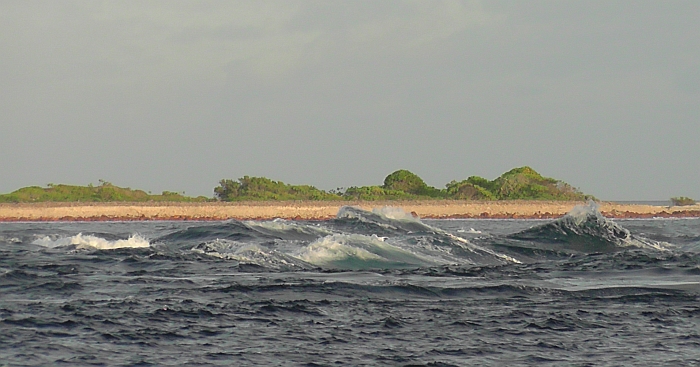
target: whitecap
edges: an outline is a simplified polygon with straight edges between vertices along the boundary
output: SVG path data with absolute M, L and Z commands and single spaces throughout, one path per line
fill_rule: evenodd
M 55 239 L 48 236 L 41 237 L 32 242 L 32 244 L 49 248 L 53 248 L 69 246 L 75 246 L 76 249 L 92 249 L 107 250 L 123 248 L 142 248 L 151 246 L 149 241 L 140 235 L 134 234 L 127 239 L 123 239 L 111 241 L 103 238 L 91 235 L 84 235 L 81 233 L 70 237 L 63 237 Z
M 296 256 L 305 261 L 320 266 L 328 266 L 342 268 L 352 268 L 357 269 L 377 267 L 400 267 L 430 265 L 434 263 L 413 253 L 390 244 L 375 235 L 370 236 L 355 234 L 334 234 L 320 239 L 303 248 Z
M 385 206 L 381 208 L 373 208 L 372 212 L 381 216 L 388 219 L 400 220 L 420 222 L 418 218 L 414 217 L 413 214 L 407 212 L 401 208 L 388 206 Z
M 462 229 L 458 229 L 457 232 L 460 233 L 481 234 L 483 232 L 479 230 L 475 230 L 474 228 L 470 228 L 469 230 Z

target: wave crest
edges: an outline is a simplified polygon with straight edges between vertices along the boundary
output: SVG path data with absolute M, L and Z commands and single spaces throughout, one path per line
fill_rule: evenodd
M 628 230 L 615 222 L 603 216 L 594 202 L 590 201 L 588 205 L 574 207 L 571 211 L 561 218 L 552 222 L 538 226 L 507 236 L 511 239 L 531 241 L 543 244 L 554 244 L 556 250 L 572 250 L 585 253 L 617 251 L 625 247 L 632 247 L 647 248 L 659 250 L 667 250 L 666 245 L 649 239 L 632 235 Z
M 108 250 L 124 248 L 141 248 L 150 247 L 149 241 L 143 237 L 137 234 L 132 235 L 128 239 L 108 240 L 101 237 L 79 233 L 79 234 L 69 237 L 65 237 L 54 239 L 48 236 L 36 239 L 32 244 L 50 248 L 73 246 L 77 249 L 89 249 Z
M 406 250 L 390 245 L 377 236 L 369 236 L 357 234 L 346 235 L 340 234 L 335 234 L 320 239 L 310 244 L 300 251 L 299 256 L 303 260 L 316 265 L 341 269 L 397 268 L 422 266 L 435 264 Z

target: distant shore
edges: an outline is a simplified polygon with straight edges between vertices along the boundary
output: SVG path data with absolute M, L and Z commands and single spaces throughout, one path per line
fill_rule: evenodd
M 584 202 L 561 201 L 470 201 L 437 200 L 433 201 L 389 201 L 375 202 L 305 201 L 283 202 L 237 202 L 231 203 L 217 202 L 195 203 L 159 202 L 135 203 L 34 203 L 0 204 L 0 222 L 10 222 L 27 221 L 33 222 L 50 221 L 144 221 L 155 220 L 170 221 L 181 220 L 208 221 L 234 219 L 243 220 L 266 220 L 278 218 L 297 220 L 322 220 L 334 218 L 342 206 L 349 205 L 369 210 L 386 206 L 400 208 L 421 218 L 439 219 L 444 218 L 473 218 L 496 219 L 516 218 L 521 219 L 547 219 L 560 217 L 568 212 L 576 205 L 584 205 Z M 601 202 L 598 209 L 609 218 L 700 217 L 700 205 L 671 207 L 663 206 Z

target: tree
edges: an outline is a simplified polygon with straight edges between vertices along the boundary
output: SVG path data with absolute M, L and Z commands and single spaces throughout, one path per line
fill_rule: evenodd
M 265 177 L 255 177 L 245 176 L 238 179 L 238 182 L 228 179 L 221 180 L 220 185 L 214 189 L 215 195 L 219 200 L 224 201 L 261 200 L 340 200 L 341 196 L 333 193 L 329 193 L 310 185 L 290 185 L 280 181 L 275 181 Z
M 394 190 L 416 195 L 422 195 L 427 192 L 428 187 L 420 177 L 410 171 L 401 169 L 403 170 L 398 170 L 390 174 L 385 178 L 383 188 L 387 190 Z
M 470 179 L 458 182 L 456 181 L 449 182 L 446 186 L 447 197 L 454 199 L 475 200 L 491 200 L 495 199 L 494 194 L 483 187 L 470 182 Z
M 682 206 L 695 205 L 696 203 L 697 202 L 693 199 L 688 197 L 673 197 L 670 199 L 672 202 L 673 206 Z
M 214 189 L 215 195 L 217 199 L 223 201 L 228 201 L 239 195 L 238 194 L 240 186 L 240 183 L 229 179 L 223 179 L 218 183 L 221 185 Z

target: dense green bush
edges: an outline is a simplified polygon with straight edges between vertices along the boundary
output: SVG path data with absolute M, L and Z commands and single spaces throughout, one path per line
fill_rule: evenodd
M 670 199 L 674 207 L 675 206 L 684 206 L 695 205 L 696 201 L 695 200 L 688 197 L 674 197 Z
M 495 198 L 494 194 L 485 188 L 470 181 L 469 179 L 458 182 L 454 180 L 446 185 L 446 196 L 453 199 L 468 200 L 494 200 Z
M 466 181 L 471 184 L 479 187 L 486 190 L 491 193 L 498 191 L 497 186 L 495 181 L 489 181 L 489 180 L 479 176 L 469 176 Z M 493 194 L 490 195 L 493 196 Z
M 534 199 L 543 200 L 584 200 L 593 198 L 583 194 L 579 190 L 564 182 L 551 178 L 544 177 L 529 167 L 525 166 L 508 171 L 492 182 L 493 192 L 498 199 L 503 200 L 521 199 L 528 200 Z
M 326 192 L 309 185 L 292 185 L 286 184 L 280 181 L 276 181 L 263 177 L 255 177 L 245 176 L 237 181 L 226 179 L 220 181 L 220 185 L 214 189 L 215 195 L 219 200 L 226 201 L 238 201 L 257 200 L 261 201 L 270 200 L 338 200 L 342 199 L 339 195 Z
M 108 182 L 101 181 L 101 184 L 97 186 L 90 185 L 86 186 L 64 185 L 48 184 L 46 188 L 35 186 L 25 187 L 5 195 L 0 195 L 0 202 L 120 202 L 170 201 L 183 202 L 198 202 L 207 201 L 208 198 L 201 196 L 196 198 L 188 197 L 178 193 L 164 191 L 162 195 L 152 195 L 140 190 L 136 190 L 116 186 Z
M 403 170 L 398 170 L 390 174 L 385 178 L 383 188 L 387 190 L 400 191 L 410 194 L 416 195 L 420 195 L 424 193 L 428 187 L 422 178 L 407 170 L 401 169 Z
M 363 200 L 367 201 L 390 200 L 408 200 L 419 198 L 415 195 L 410 194 L 403 191 L 387 189 L 381 186 L 365 186 L 361 187 L 350 187 L 343 193 L 342 198 L 349 200 Z
M 529 167 L 525 166 L 508 171 L 492 181 L 476 176 L 472 176 L 463 181 L 453 181 L 447 184 L 447 197 L 456 199 L 479 200 L 580 200 L 594 199 L 593 197 L 585 195 L 571 185 L 555 179 L 544 177 Z

